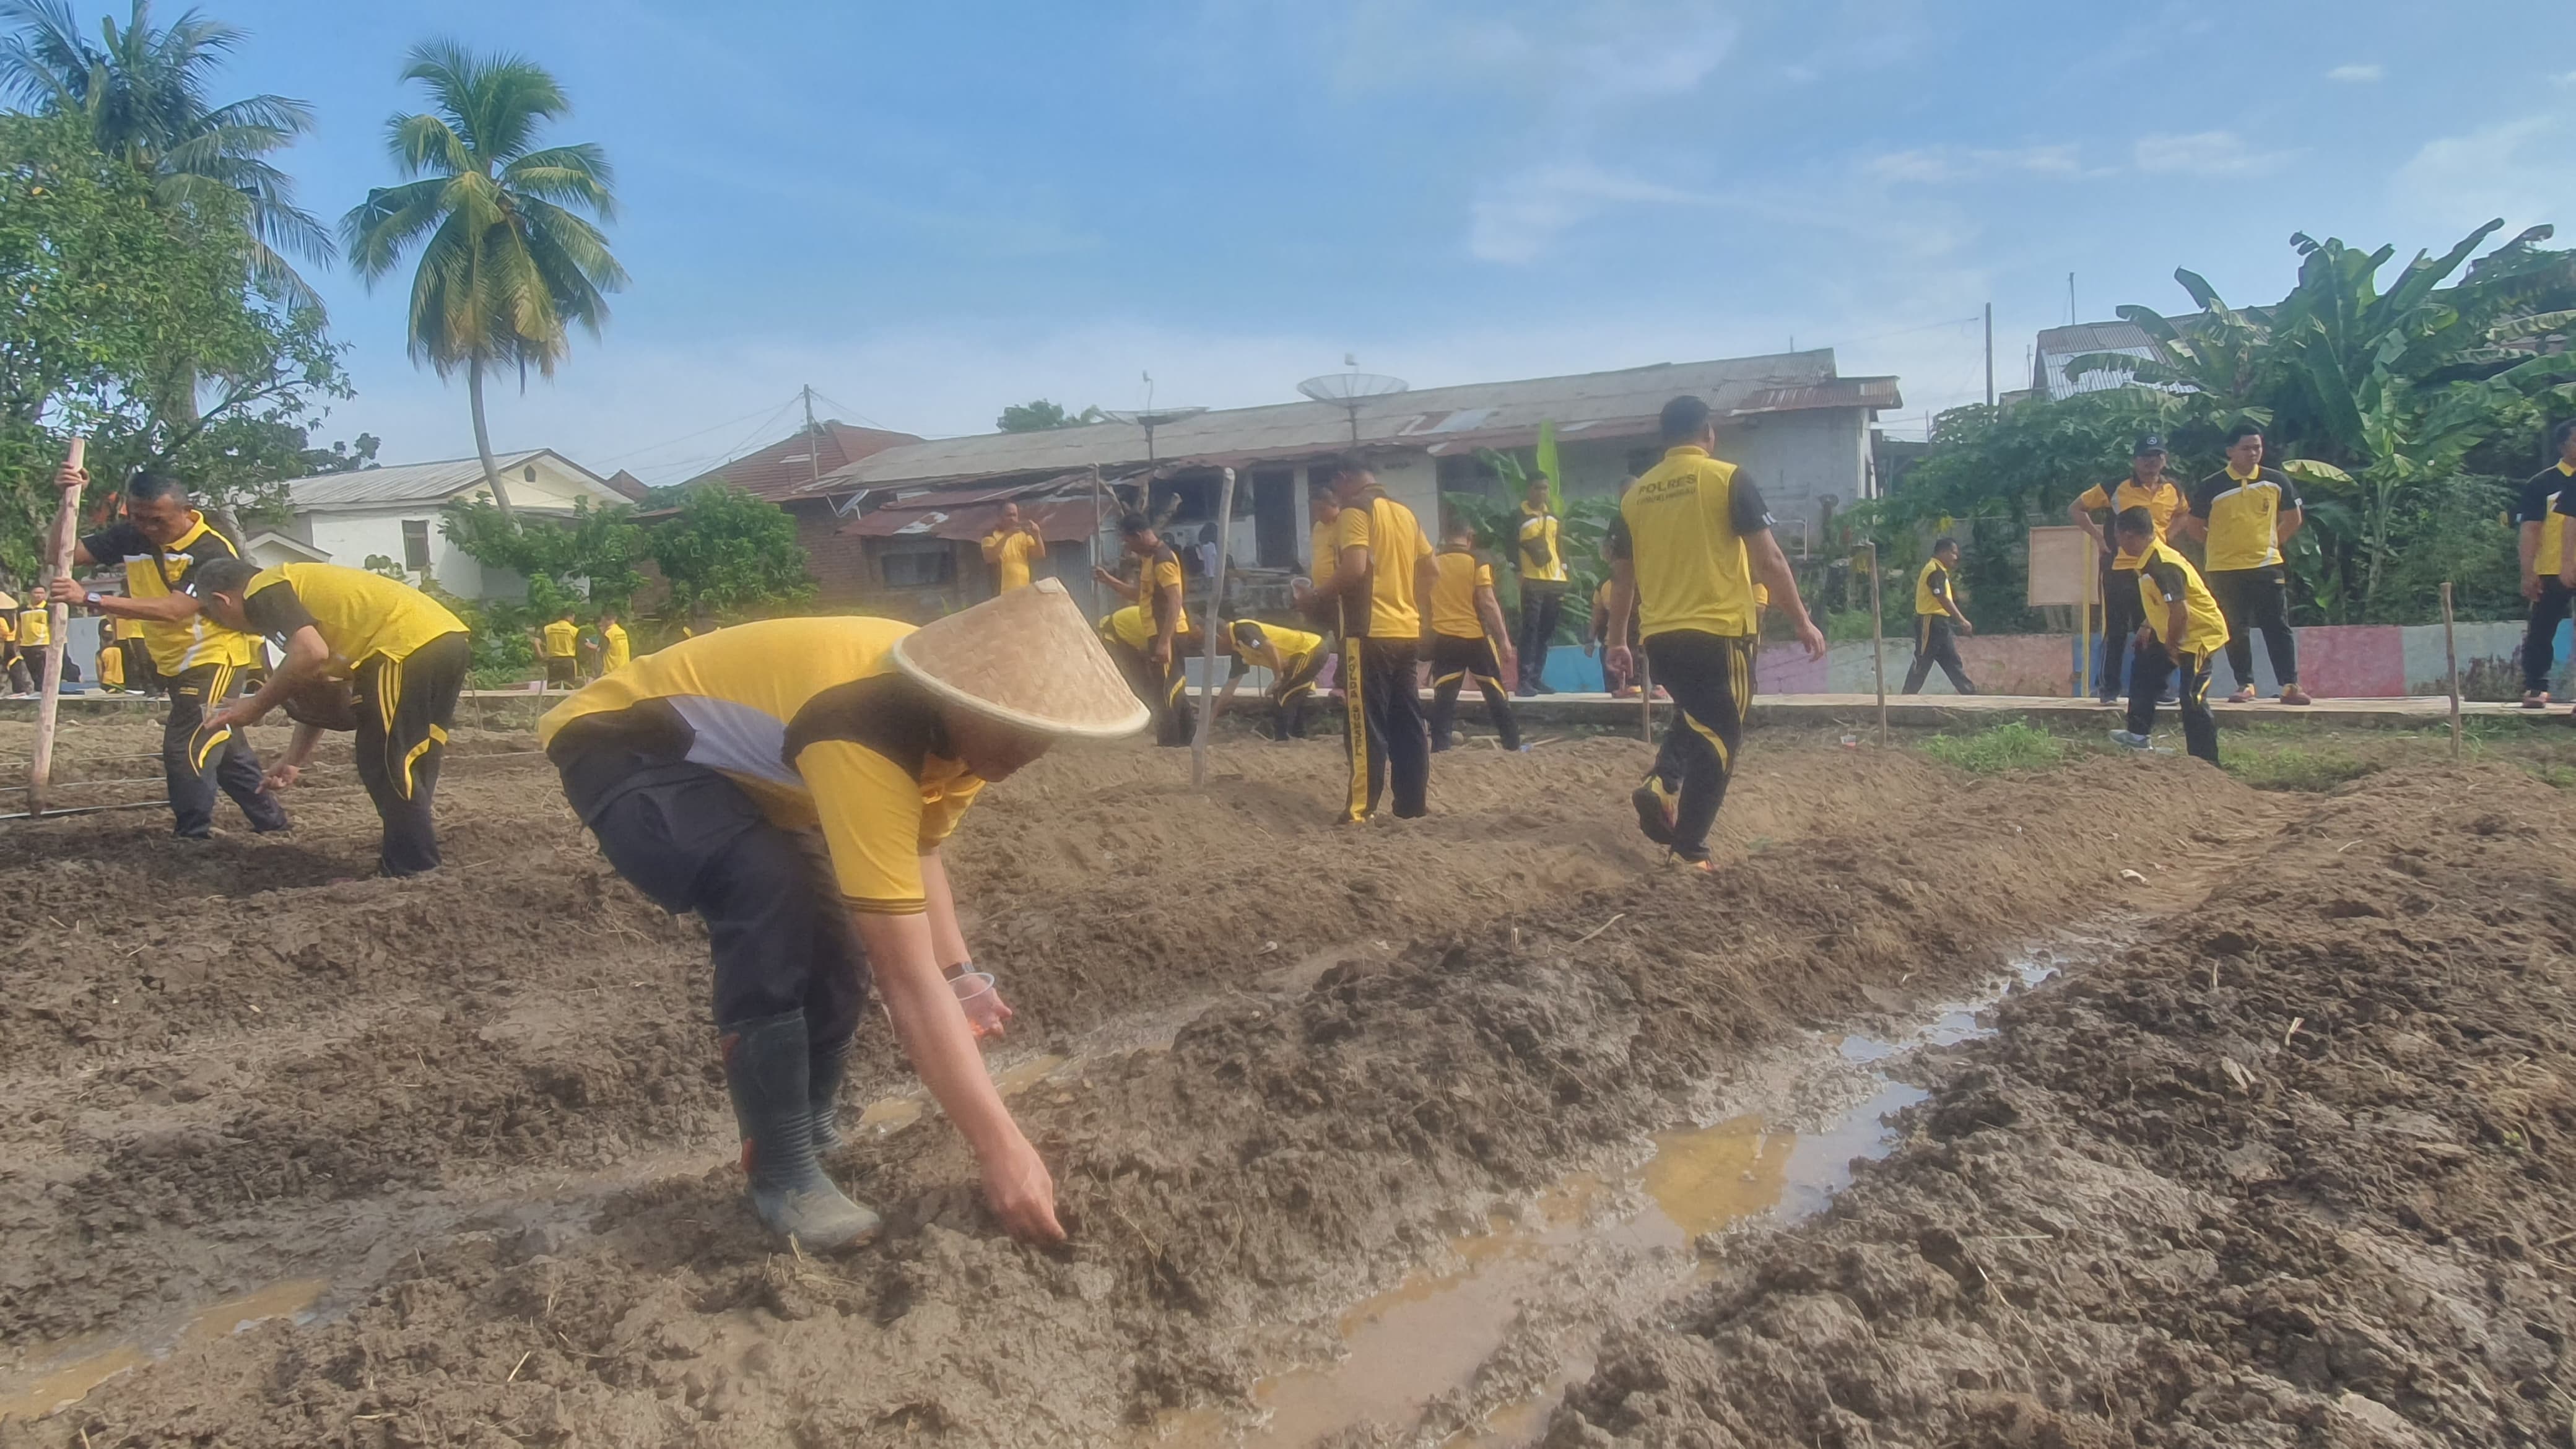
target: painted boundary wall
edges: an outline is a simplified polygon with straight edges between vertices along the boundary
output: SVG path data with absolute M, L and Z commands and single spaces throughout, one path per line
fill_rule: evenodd
M 2433 626 L 2322 626 L 2297 630 L 2301 683 L 2317 697 L 2382 698 L 2447 693 L 2443 629 Z M 2065 697 L 2075 666 L 2075 640 L 2067 635 L 1981 635 L 1959 641 L 1967 674 L 1983 693 Z M 1765 695 L 1872 693 L 1871 649 L 1867 643 L 1833 644 L 1824 661 L 1810 661 L 1795 645 L 1766 646 L 1759 663 L 1759 689 Z M 2456 628 L 2464 697 L 2496 699 L 2519 697 L 2522 622 L 2459 623 Z M 1604 688 L 1600 664 L 1575 645 L 1553 648 L 1544 677 L 1558 691 L 1596 691 Z M 1900 689 L 1914 653 L 1909 639 L 1882 640 L 1882 665 L 1891 694 Z M 2571 625 L 2560 625 L 2553 652 L 2553 695 L 2566 699 L 2570 685 Z M 2267 696 L 2278 691 L 2264 642 L 2258 635 L 2253 648 L 2257 688 Z M 2220 659 L 2212 692 L 2222 696 L 2238 686 L 2224 658 Z M 1950 694 L 1949 683 L 1936 668 L 1923 686 L 1926 694 Z

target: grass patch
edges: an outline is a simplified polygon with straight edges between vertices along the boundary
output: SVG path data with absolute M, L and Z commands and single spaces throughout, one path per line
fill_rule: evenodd
M 2068 741 L 2016 718 L 1967 735 L 1937 735 L 1922 742 L 1921 748 L 1935 759 L 1972 773 L 1989 774 L 2054 767 L 2065 762 L 2072 748 Z
M 2576 766 L 2563 763 L 2523 762 L 2523 767 L 2535 777 L 2545 783 L 2562 790 L 2576 789 Z
M 2380 762 L 2364 759 L 2345 751 L 2294 744 L 2246 747 L 2229 733 L 2221 736 L 2223 769 L 2249 787 L 2260 790 L 2321 793 L 2384 768 Z

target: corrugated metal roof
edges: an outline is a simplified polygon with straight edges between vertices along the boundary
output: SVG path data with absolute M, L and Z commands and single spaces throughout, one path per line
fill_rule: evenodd
M 944 499 L 940 508 L 926 509 L 897 505 L 879 509 L 835 530 L 842 535 L 880 538 L 928 536 L 958 542 L 978 541 L 998 527 L 1002 516 L 1001 502 L 958 503 Z M 1095 536 L 1099 521 L 1090 498 L 1021 505 L 1023 517 L 1037 524 L 1047 542 L 1078 542 Z
M 477 457 L 385 467 L 354 472 L 317 475 L 285 482 L 292 508 L 298 512 L 381 507 L 407 503 L 443 501 L 483 484 L 482 465 Z M 506 477 L 539 458 L 547 456 L 595 486 L 601 498 L 615 500 L 619 494 L 606 482 L 550 449 L 536 449 L 495 456 L 495 465 Z
M 1822 350 L 1548 378 L 1436 388 L 1367 399 L 1357 412 L 1359 447 L 1459 445 L 1468 439 L 1529 434 L 1545 421 L 1571 436 L 1653 417 L 1670 397 L 1689 392 L 1704 397 L 1721 415 L 1763 410 L 1748 406 L 1761 394 L 1873 381 L 1885 384 L 1882 396 L 1895 399 L 1894 379 L 1836 379 L 1832 350 Z M 1143 465 L 1147 460 L 1143 430 L 1130 424 L 1101 423 L 1042 432 L 990 434 L 897 446 L 856 461 L 821 481 L 826 491 Z M 1161 463 L 1223 463 L 1327 453 L 1351 446 L 1351 415 L 1340 405 L 1302 401 L 1209 412 L 1157 428 L 1154 449 Z M 1850 398 L 1814 394 L 1803 406 L 1895 406 L 1866 401 L 1867 389 Z
M 2144 329 L 2126 321 L 2108 321 L 2045 329 L 2038 333 L 2035 344 L 2038 379 L 2052 400 L 2129 385 L 2132 375 L 2125 371 L 2095 370 L 2071 379 L 2065 367 L 2072 358 L 2091 353 L 2114 353 L 2144 359 L 2157 359 L 2162 351 Z
M 799 495 L 815 477 L 836 472 L 849 463 L 890 447 L 921 441 L 915 434 L 852 426 L 833 420 L 819 423 L 808 447 L 809 436 L 802 428 L 790 436 L 686 480 L 683 487 L 720 479 L 754 496 L 773 500 Z

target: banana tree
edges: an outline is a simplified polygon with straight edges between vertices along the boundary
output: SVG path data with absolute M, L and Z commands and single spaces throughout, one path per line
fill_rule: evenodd
M 2275 340 L 2292 359 L 2318 426 L 2305 451 L 2335 455 L 2308 462 L 2317 481 L 2353 490 L 2360 516 L 2362 614 L 2369 616 L 2393 549 L 2392 523 L 2407 492 L 2454 477 L 2468 453 L 2521 413 L 2525 399 L 2576 376 L 2576 357 L 2507 352 L 2501 344 L 2546 321 L 2532 314 L 2509 316 L 2514 299 L 2503 295 L 2516 270 L 2491 267 L 2483 276 L 2447 289 L 2441 286 L 2502 223 L 2498 218 L 2478 228 L 2438 258 L 2420 252 L 2383 295 L 2376 275 L 2394 255 L 2391 247 L 2362 254 L 2335 239 L 2292 238 L 2304 256 L 2298 285 L 2276 312 Z M 2477 380 L 2434 382 L 2438 376 L 2457 376 L 2465 354 L 2493 349 L 2503 364 Z M 2550 233 L 2537 227 L 2507 245 L 2518 250 Z
M 2274 412 L 2264 401 L 2272 329 L 2261 315 L 2232 309 L 2203 277 L 2185 267 L 2173 274 L 2201 311 L 2179 323 L 2145 306 L 2122 305 L 2116 314 L 2143 330 L 2158 348 L 2158 357 L 2140 358 L 2117 352 L 2082 353 L 2066 362 L 2069 379 L 2096 372 L 2128 375 L 2136 383 L 2180 393 L 2190 399 L 2197 420 L 2222 429 L 2241 421 L 2269 427 Z

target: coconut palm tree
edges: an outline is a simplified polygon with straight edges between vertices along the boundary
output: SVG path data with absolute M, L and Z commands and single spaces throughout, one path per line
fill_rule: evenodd
M 294 205 L 292 180 L 265 159 L 313 129 L 313 114 L 304 102 L 265 93 L 219 106 L 208 102 L 208 81 L 245 33 L 189 10 L 166 28 L 152 25 L 151 0 L 134 0 L 126 26 L 103 17 L 97 44 L 83 37 L 67 0 L 0 0 L 0 23 L 10 31 L 0 42 L 0 93 L 41 113 L 83 116 L 97 148 L 153 175 L 157 200 L 171 207 L 241 207 L 255 278 L 294 307 L 319 307 L 318 299 L 281 253 L 327 263 L 333 258 L 332 240 L 320 222 Z
M 571 110 L 562 89 L 545 69 L 517 55 L 479 57 L 452 41 L 434 40 L 413 46 L 401 78 L 426 85 L 434 109 L 387 122 L 388 149 L 407 182 L 374 190 L 341 221 L 342 236 L 357 272 L 372 286 L 420 244 L 410 303 L 409 353 L 446 377 L 462 366 L 466 374 L 477 449 L 494 503 L 506 513 L 511 505 L 490 448 L 483 389 L 487 369 L 533 367 L 548 377 L 567 353 L 572 323 L 596 336 L 609 313 L 604 296 L 628 280 L 599 228 L 579 213 L 613 221 L 616 209 L 609 162 L 596 144 L 537 147 L 541 126 Z

